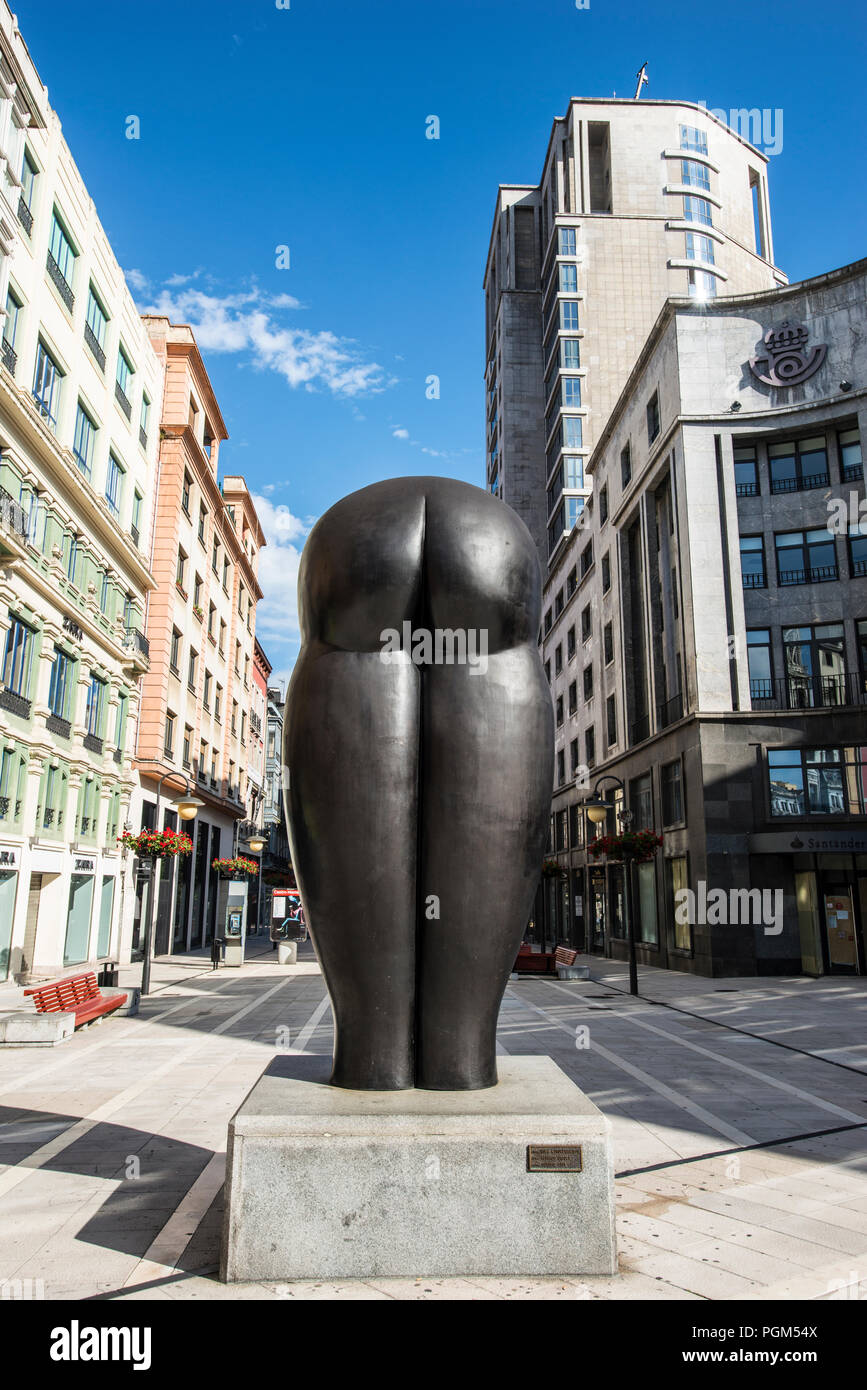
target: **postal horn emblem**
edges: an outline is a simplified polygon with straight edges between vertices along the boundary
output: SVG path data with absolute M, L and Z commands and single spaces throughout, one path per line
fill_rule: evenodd
M 749 365 L 757 379 L 768 385 L 778 387 L 792 386 L 803 382 L 815 373 L 823 363 L 827 352 L 827 345 L 819 344 L 807 351 L 808 330 L 804 324 L 786 320 L 777 327 L 767 330 L 762 339 L 767 354 L 750 358 Z

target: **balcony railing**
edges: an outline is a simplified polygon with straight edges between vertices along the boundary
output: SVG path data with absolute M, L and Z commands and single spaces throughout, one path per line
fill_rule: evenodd
M 119 765 L 123 763 L 123 749 L 117 747 L 113 752 L 113 761 Z
M 767 579 L 765 573 L 742 573 L 742 580 L 744 589 L 748 589 L 763 588 L 767 587 Z
M 0 524 L 13 531 L 21 538 L 27 540 L 27 521 L 23 506 L 10 495 L 4 488 L 0 487 Z
M 0 820 L 6 819 L 8 817 L 11 804 L 11 799 L 7 796 L 2 796 L 0 799 Z
M 836 563 L 831 565 L 811 566 L 808 571 L 802 568 L 791 570 L 780 570 L 778 577 L 780 586 L 789 586 L 810 583 L 822 583 L 838 579 L 838 568 Z
M 19 221 L 29 236 L 32 232 L 33 224 L 33 216 L 29 207 L 23 195 L 19 195 L 17 214 Z
M 867 706 L 867 672 L 840 672 L 830 676 L 791 675 L 784 677 L 750 680 L 752 710 L 788 710 L 834 708 L 849 706 Z
M 735 487 L 736 497 L 757 496 L 759 491 L 757 482 L 736 482 Z
M 139 433 L 140 444 L 143 449 L 147 449 L 148 437 L 146 430 L 140 426 Z
M 89 348 L 101 371 L 104 373 L 106 365 L 106 357 L 103 349 L 89 324 L 85 322 L 84 333 L 84 338 Z
M 53 255 L 49 249 L 47 256 L 47 267 L 49 276 L 57 288 L 64 303 L 70 312 L 74 309 L 75 297 L 71 288 Z
M 12 346 L 4 336 L 2 342 L 2 348 L 0 348 L 0 353 L 2 353 L 2 362 L 9 372 L 14 376 L 17 364 L 17 355 Z
M 139 529 L 135 525 L 131 525 L 130 530 L 130 534 L 134 544 L 137 548 L 139 547 L 140 537 Z
M 71 739 L 71 723 L 65 719 L 51 712 L 46 719 L 46 728 L 48 732 L 54 733 L 65 739 Z
M 810 490 L 829 485 L 829 475 L 827 471 L 818 474 L 803 475 L 799 478 L 787 478 L 771 479 L 771 490 L 772 494 L 789 493 L 806 490 Z
M 845 482 L 856 482 L 862 480 L 864 476 L 863 462 L 852 464 L 844 465 L 842 471 L 842 480 Z
M 29 719 L 31 711 L 32 702 L 28 699 L 4 686 L 0 690 L 0 707 L 14 714 L 23 719 Z
M 115 381 L 115 397 L 127 419 L 131 419 L 132 408 L 131 403 L 125 393 L 119 381 Z
M 851 563 L 853 577 L 860 577 L 867 576 L 867 559 L 861 559 L 855 560 L 853 559 Z
M 102 754 L 103 750 L 103 739 L 95 734 L 89 732 L 84 736 L 83 743 L 84 747 L 89 750 L 98 754 Z
M 657 721 L 660 729 L 664 728 L 683 717 L 684 710 L 683 693 L 679 692 L 670 699 L 657 707 Z
M 130 627 L 125 630 L 123 641 L 123 646 L 146 659 L 149 659 L 149 641 L 141 631 L 135 628 Z

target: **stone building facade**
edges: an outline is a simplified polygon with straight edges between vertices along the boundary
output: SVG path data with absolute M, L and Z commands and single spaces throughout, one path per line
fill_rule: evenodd
M 566 877 L 546 880 L 548 928 L 553 936 L 618 958 L 626 955 L 624 893 L 638 939 L 639 961 L 711 975 L 864 972 L 867 891 L 867 519 L 861 447 L 867 420 L 867 261 L 798 284 L 702 304 L 672 298 L 661 312 L 587 464 L 594 488 L 582 544 L 590 547 L 587 563 L 565 584 L 559 621 L 542 639 L 556 707 L 557 769 L 550 848 Z M 622 866 L 592 859 L 581 801 L 600 777 L 616 808 L 665 837 L 656 863 L 634 867 L 625 885 Z

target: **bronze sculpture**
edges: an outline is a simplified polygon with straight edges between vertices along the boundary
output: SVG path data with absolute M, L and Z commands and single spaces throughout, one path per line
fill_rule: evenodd
M 351 1089 L 477 1090 L 496 1085 L 495 1034 L 498 1010 L 535 896 L 546 837 L 553 775 L 553 718 L 550 694 L 537 648 L 541 581 L 536 549 L 524 524 L 508 506 L 479 488 L 441 477 L 416 477 L 375 483 L 341 500 L 318 521 L 305 546 L 298 580 L 302 647 L 287 694 L 283 756 L 290 776 L 285 795 L 293 861 L 310 931 L 331 997 L 336 1027 L 332 1084 Z

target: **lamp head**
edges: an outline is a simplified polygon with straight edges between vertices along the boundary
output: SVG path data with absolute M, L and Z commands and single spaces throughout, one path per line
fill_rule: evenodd
M 186 796 L 178 799 L 175 803 L 175 808 L 180 819 L 184 821 L 189 821 L 195 818 L 198 811 L 206 804 L 201 800 L 193 796 Z

